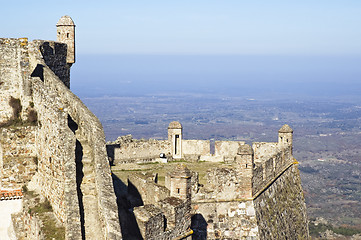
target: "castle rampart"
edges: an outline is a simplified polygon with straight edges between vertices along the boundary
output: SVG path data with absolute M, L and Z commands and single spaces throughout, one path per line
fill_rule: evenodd
M 39 64 L 43 66 L 43 75 L 34 81 L 34 101 L 35 105 L 44 109 L 39 109 L 39 120 L 43 123 L 44 135 L 47 134 L 45 141 L 53 129 L 57 131 L 54 135 L 54 146 L 48 150 L 53 151 L 55 146 L 63 146 L 59 151 L 63 151 L 63 154 L 53 154 L 53 156 L 58 156 L 62 159 L 75 159 L 76 141 L 80 142 L 82 149 L 87 145 L 92 149 L 90 160 L 92 163 L 94 175 L 93 179 L 97 198 L 94 203 L 98 212 L 101 226 L 103 225 L 102 236 L 115 237 L 112 232 L 119 228 L 117 224 L 117 218 L 114 212 L 115 206 L 110 204 L 113 200 L 115 204 L 115 197 L 111 194 L 113 190 L 107 158 L 105 146 L 105 138 L 102 127 L 99 121 L 78 98 L 68 89 L 46 65 L 41 59 L 41 55 L 34 53 L 32 61 L 35 69 Z M 75 161 L 67 163 L 63 163 L 64 171 L 68 175 L 71 180 L 68 187 L 65 186 L 65 196 L 69 196 L 67 207 L 73 206 L 69 202 L 78 202 L 73 198 L 77 196 L 75 187 L 76 185 L 76 179 L 70 176 L 76 176 L 76 166 Z M 73 133 L 69 127 L 69 117 L 76 123 L 78 129 Z M 42 42 L 36 41 L 33 49 L 36 50 Z M 74 226 L 74 219 L 67 219 L 69 225 Z M 68 209 L 68 214 L 73 214 L 75 209 Z M 64 137 L 58 137 L 61 133 L 65 134 Z M 60 126 L 52 126 L 52 124 L 60 124 Z M 52 146 L 45 142 L 45 146 Z M 47 153 L 43 149 L 40 153 Z M 70 145 L 64 147 L 65 143 Z M 58 117 L 51 115 L 58 114 Z M 45 124 L 50 124 L 47 128 Z M 75 219 L 80 219 L 76 215 Z M 46 161 L 50 158 L 45 157 Z M 47 118 L 42 121 L 43 117 Z M 54 196 L 56 194 L 48 194 Z
M 260 195 L 255 198 L 254 203 L 259 232 L 259 239 L 309 239 L 309 235 L 305 203 L 301 183 L 299 172 L 296 165 L 291 165 L 290 167 L 275 179 L 273 183 L 266 188 Z
M 291 154 L 289 149 L 283 148 L 281 151 L 267 158 L 263 159 L 260 163 L 256 163 L 253 171 L 253 175 L 252 179 L 253 183 L 253 195 L 255 195 L 260 191 L 266 186 L 270 184 L 273 180 L 285 171 L 289 167 L 295 163 L 295 160 Z
M 167 156 L 171 156 L 171 143 L 167 140 L 157 140 L 151 139 L 147 140 L 139 139 L 141 140 L 133 139 L 131 135 L 127 135 L 119 138 L 114 142 L 112 144 L 108 144 L 107 148 L 112 150 L 115 154 L 110 158 L 114 158 L 114 164 L 129 163 L 133 162 L 142 163 L 150 162 L 154 161 L 159 158 L 161 153 L 165 154 Z
M 215 141 L 215 153 L 211 154 L 210 140 L 193 140 L 183 139 L 182 134 L 182 127 L 180 123 L 173 121 L 168 129 L 168 140 L 159 140 L 151 139 L 147 140 L 141 139 L 142 140 L 133 139 L 131 135 L 119 137 L 116 141 L 109 143 L 107 147 L 114 152 L 111 157 L 115 165 L 123 163 L 142 163 L 158 161 L 160 154 L 164 154 L 167 159 L 172 160 L 183 159 L 194 162 L 203 161 L 218 162 L 233 161 L 240 146 L 246 144 L 242 141 Z
M 69 16 L 63 16 L 57 24 L 57 42 L 38 40 L 30 42 L 25 38 L 14 39 L 10 38 L 0 39 L 0 139 L 1 189 L 7 188 L 4 197 L 11 198 L 8 193 L 16 193 L 15 197 L 21 197 L 20 187 L 23 186 L 24 198 L 22 212 L 13 216 L 14 225 L 20 236 L 30 239 L 46 238 L 41 222 L 46 223 L 40 216 L 31 212 L 44 203 L 48 214 L 65 230 L 65 239 L 190 239 L 192 234 L 194 239 L 300 239 L 308 237 L 306 212 L 297 168 L 292 153 L 293 130 L 286 124 L 279 131 L 277 143 L 255 143 L 251 146 L 239 141 L 215 141 L 215 152 L 211 153 L 210 140 L 183 140 L 183 127 L 178 121 L 169 123 L 167 140 L 135 140 L 130 137 L 121 138 L 119 142 L 106 146 L 102 125 L 96 117 L 70 90 L 70 67 L 75 61 L 75 25 Z M 110 172 L 108 157 L 117 165 L 128 163 L 136 166 L 140 163 L 161 163 L 157 166 L 173 161 L 180 161 L 197 164 L 202 174 L 190 170 L 184 165 L 179 165 L 164 176 L 164 186 L 158 183 L 158 176 L 151 178 L 133 173 L 128 179 L 128 186 Z
M 167 188 L 163 186 L 156 184 L 153 179 L 150 179 L 145 176 L 142 176 L 138 174 L 134 174 L 134 175 L 129 176 L 128 185 L 128 191 L 132 190 L 131 188 L 134 187 L 133 189 L 134 191 L 135 189 L 141 193 L 142 201 L 145 205 L 151 204 L 155 204 L 160 201 L 170 196 L 170 190 Z
M 5 127 L 2 131 L 1 145 L 3 146 L 2 163 L 2 169 L 5 165 L 5 180 L 10 177 L 17 179 L 6 170 L 7 153 L 13 144 L 8 140 L 11 133 L 12 128 L 6 127 L 16 124 L 17 133 L 25 132 L 28 127 L 23 127 L 27 124 L 33 125 L 27 133 L 20 136 L 14 136 L 18 145 L 14 159 L 18 160 L 20 165 L 24 165 L 29 158 L 34 165 L 35 171 L 31 172 L 32 166 L 25 171 L 31 171 L 28 179 L 26 172 L 18 172 L 24 179 L 19 184 L 27 183 L 36 171 L 29 187 L 38 192 L 49 200 L 54 214 L 66 229 L 65 234 L 66 239 L 81 239 L 85 237 L 91 239 L 120 239 L 121 235 L 117 212 L 116 201 L 106 152 L 104 132 L 99 121 L 78 98 L 69 89 L 70 67 L 76 58 L 69 59 L 69 46 L 65 43 L 37 40 L 29 43 L 25 37 L 20 39 L 0 39 L 0 108 L 1 112 L 0 123 Z M 33 139 L 33 144 L 24 144 L 21 139 Z M 74 38 L 70 34 L 68 39 L 74 42 Z
M 199 185 L 198 174 L 189 174 L 197 179 L 191 179 L 191 192 L 192 220 L 191 227 L 194 231 L 193 239 L 218 239 L 222 238 L 233 239 L 272 239 L 268 237 L 277 232 L 278 227 L 261 216 L 260 212 L 266 212 L 268 218 L 270 209 L 264 206 L 264 201 L 272 201 L 276 203 L 282 201 L 286 194 L 283 189 L 271 190 L 280 191 L 280 195 L 274 194 L 270 195 L 269 190 L 275 185 L 290 187 L 295 184 L 300 188 L 299 176 L 294 171 L 296 162 L 292 155 L 292 130 L 287 124 L 279 130 L 278 142 L 256 142 L 250 146 L 241 141 L 215 141 L 215 154 L 210 153 L 210 142 L 205 140 L 186 140 L 182 138 L 181 124 L 172 121 L 168 133 L 168 146 L 172 146 L 168 160 L 176 159 L 172 153 L 182 156 L 182 160 L 194 163 L 219 162 L 219 166 L 207 170 L 204 177 L 205 183 Z M 136 182 L 136 189 L 145 196 L 145 204 L 157 205 L 160 200 L 159 190 L 155 190 L 153 180 L 134 180 L 134 175 L 129 175 L 130 182 Z M 285 191 L 293 192 L 296 197 L 295 202 L 302 213 L 296 215 L 297 221 L 307 224 L 303 195 L 299 190 L 291 189 Z M 283 239 L 281 236 L 301 236 L 306 240 L 308 236 L 308 231 L 305 227 L 296 230 L 293 226 L 283 235 L 277 235 L 274 239 Z M 169 177 L 165 176 L 165 186 L 171 191 L 182 192 L 169 183 Z M 284 204 L 282 208 L 275 207 L 278 215 L 287 214 L 286 218 L 291 218 L 290 212 L 282 213 L 281 209 L 287 208 Z M 146 140 L 142 140 L 142 151 L 145 152 Z M 132 140 L 134 144 L 132 150 L 137 149 L 137 140 Z M 284 186 L 285 178 L 292 183 Z M 138 162 L 137 157 L 133 154 L 133 162 Z M 157 156 L 158 152 L 154 153 L 152 148 L 151 154 Z M 149 140 L 148 141 L 156 144 L 157 140 Z M 146 220 L 155 223 L 150 217 Z M 178 147 L 179 153 L 173 149 Z M 122 149 L 122 142 L 118 149 Z M 157 161 L 155 158 L 148 161 Z M 151 195 L 152 202 L 148 201 Z M 278 223 L 283 220 L 277 219 Z M 155 151 L 163 150 L 160 148 Z M 281 225 L 286 223 L 282 221 Z M 271 234 L 266 231 L 271 231 Z M 179 135 L 179 137 L 172 136 Z
M 122 228 L 123 235 L 125 239 L 179 239 L 187 239 L 191 234 L 190 228 L 191 221 L 190 174 L 186 169 L 181 169 L 170 174 L 169 183 L 169 188 L 163 186 L 156 183 L 153 177 L 140 174 L 133 174 L 128 177 L 128 183 L 126 189 L 115 188 L 118 199 L 118 205 Z M 132 209 L 131 213 L 128 209 Z

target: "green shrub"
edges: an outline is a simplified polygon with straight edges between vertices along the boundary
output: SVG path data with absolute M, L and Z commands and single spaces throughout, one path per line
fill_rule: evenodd
M 361 233 L 361 231 L 356 229 L 343 227 L 337 227 L 332 229 L 335 233 L 340 234 L 346 236 L 350 236 Z
M 309 232 L 311 236 L 317 236 L 321 233 L 327 231 L 325 230 L 330 230 L 337 234 L 339 234 L 345 236 L 350 236 L 361 233 L 361 231 L 356 229 L 345 227 L 333 227 L 332 225 L 328 224 L 321 224 L 315 225 L 314 223 L 310 222 L 309 225 Z

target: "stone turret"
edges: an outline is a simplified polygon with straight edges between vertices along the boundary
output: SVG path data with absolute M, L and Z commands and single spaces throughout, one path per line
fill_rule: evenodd
M 240 168 L 244 169 L 248 169 L 252 170 L 253 166 L 254 152 L 251 146 L 247 144 L 244 144 L 239 147 L 236 158 L 236 162 L 239 164 Z
M 70 16 L 64 15 L 66 16 L 61 17 L 56 26 L 57 28 L 57 41 L 62 43 L 66 43 L 67 45 L 67 63 L 71 66 L 74 62 L 75 64 L 75 25 L 73 21 Z
M 239 146 L 239 148 L 236 157 L 237 168 L 236 168 L 239 172 L 239 176 L 243 176 L 241 181 L 239 181 L 241 189 L 242 197 L 247 198 L 251 198 L 252 196 L 252 181 L 253 173 L 254 157 L 254 153 L 253 149 L 250 145 L 246 144 Z
M 291 148 L 292 150 L 293 138 L 293 131 L 291 127 L 288 125 L 286 124 L 282 126 L 278 132 L 279 134 L 278 140 L 278 144 L 281 146 L 287 147 L 287 146 Z
M 179 122 L 175 121 L 174 121 L 170 123 L 168 127 L 168 139 L 171 143 L 172 149 L 172 156 L 173 158 L 178 159 L 182 158 L 182 126 Z
M 168 174 L 167 178 L 167 182 L 169 182 L 165 184 L 168 185 L 170 192 L 170 196 L 179 198 L 185 200 L 191 200 L 191 173 L 189 169 L 184 165 L 182 164 L 183 165 L 178 165 L 172 172 Z

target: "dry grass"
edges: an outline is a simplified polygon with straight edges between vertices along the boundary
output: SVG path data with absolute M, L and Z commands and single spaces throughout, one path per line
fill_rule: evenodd
M 199 183 L 204 185 L 206 180 L 205 177 L 207 170 L 215 167 L 219 167 L 225 163 L 201 162 L 187 162 L 183 161 L 181 162 L 158 163 L 146 164 L 122 164 L 119 166 L 114 166 L 112 169 L 113 173 L 118 177 L 124 182 L 126 182 L 128 175 L 135 173 L 140 173 L 152 175 L 158 173 L 158 182 L 160 185 L 164 185 L 165 177 L 167 173 L 172 171 L 177 165 L 182 164 L 186 165 L 190 170 L 194 171 L 199 173 Z

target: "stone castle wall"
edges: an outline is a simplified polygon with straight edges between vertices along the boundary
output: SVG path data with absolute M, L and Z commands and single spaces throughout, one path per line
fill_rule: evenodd
M 183 140 L 183 138 L 181 143 L 182 145 L 182 151 L 183 157 L 187 160 L 195 161 L 199 160 L 201 156 L 208 155 L 210 154 L 210 141 L 208 140 Z
M 138 190 L 142 198 L 142 202 L 146 205 L 147 204 L 155 204 L 160 201 L 170 196 L 170 191 L 165 187 L 157 184 L 150 180 L 145 177 L 140 176 L 135 174 L 136 175 L 131 175 L 129 176 L 128 189 L 130 188 L 130 184 L 131 186 Z
M 254 206 L 253 201 L 240 201 L 218 202 L 214 201 L 212 202 L 206 202 L 202 203 L 200 202 L 193 204 L 194 214 L 192 220 L 192 229 L 194 229 L 193 239 L 257 239 L 258 233 L 258 229 Z
M 14 229 L 15 228 L 16 229 L 15 234 L 16 238 L 19 239 L 40 240 L 46 239 L 45 238 L 43 233 L 41 230 L 41 222 L 38 218 L 37 216 L 33 216 L 27 212 L 23 211 L 18 213 L 12 214 L 12 220 L 13 224 L 15 223 Z M 23 231 L 18 231 L 21 229 Z
M 282 148 L 281 152 L 278 152 L 271 156 L 263 158 L 260 162 L 256 163 L 253 170 L 252 184 L 253 192 L 253 196 L 260 192 L 264 188 L 268 186 L 273 180 L 275 178 L 282 174 L 284 170 L 294 163 L 294 159 L 291 152 L 291 148 Z
M 51 90 L 44 87 L 42 82 L 38 79 L 34 79 L 34 100 L 35 106 L 39 114 L 38 118 L 41 123 L 41 128 L 39 128 L 37 137 L 38 153 L 38 163 L 39 169 L 37 175 L 37 183 L 41 188 L 42 194 L 46 196 L 53 206 L 54 212 L 63 223 L 67 222 L 69 217 L 65 207 L 74 205 L 74 209 L 72 209 L 75 213 L 79 211 L 76 204 L 69 205 L 69 201 L 77 203 L 75 183 L 75 139 L 74 135 L 68 127 L 67 118 L 67 114 L 59 109 L 62 105 L 59 100 Z M 76 215 L 72 220 L 75 227 L 77 224 L 79 229 L 80 223 Z
M 299 173 L 293 170 L 298 168 L 294 165 L 295 161 L 292 155 L 292 146 L 275 143 L 268 144 L 264 143 L 258 144 L 252 147 L 255 151 L 253 156 L 258 156 L 258 162 L 252 159 L 252 155 L 249 155 L 250 159 L 241 152 L 238 152 L 234 158 L 235 160 L 227 165 L 208 170 L 206 176 L 207 182 L 192 199 L 192 203 L 194 218 L 192 222 L 195 232 L 195 239 L 219 239 L 223 238 L 230 239 L 292 239 L 296 236 L 308 237 L 307 220 L 303 195 L 299 190 L 302 189 L 299 179 Z M 298 224 L 303 224 L 301 228 L 296 231 L 294 228 L 287 233 L 285 238 L 277 236 L 275 238 L 267 232 L 268 227 L 273 228 L 274 233 L 282 229 L 263 218 L 262 214 L 256 215 L 256 211 L 271 211 L 272 208 L 276 208 L 274 201 L 283 201 L 287 196 L 288 192 L 293 193 L 295 202 L 301 212 L 299 215 L 295 215 L 298 219 Z M 293 210 L 292 201 L 286 203 L 282 203 L 277 213 L 277 218 L 282 218 L 282 210 L 290 214 Z M 272 195 L 267 193 L 275 184 L 280 186 L 277 189 L 280 195 L 275 194 L 273 189 Z M 281 188 L 287 181 L 287 187 L 295 186 L 295 188 L 282 190 Z M 275 205 L 266 205 L 272 202 Z M 269 217 L 273 214 L 267 213 Z M 266 221 L 261 224 L 260 221 Z
M 255 163 L 261 162 L 266 160 L 281 150 L 277 142 L 255 142 L 251 144 L 254 152 L 254 159 Z
M 7 121 L 13 117 L 13 110 L 9 104 L 10 96 L 20 100 L 24 84 L 23 77 L 21 73 L 21 66 L 25 66 L 27 64 L 26 61 L 22 61 L 22 57 L 27 50 L 27 38 L 19 39 L 1 38 L 0 41 L 0 101 L 0 123 Z
M 259 236 L 261 240 L 272 239 L 309 239 L 306 209 L 300 177 L 298 169 L 296 165 L 292 165 L 261 194 L 254 200 L 254 204 L 256 212 L 256 216 L 259 230 Z
M 237 199 L 235 194 L 233 199 L 224 199 L 225 195 L 215 196 L 211 189 L 201 191 L 192 200 L 193 215 L 192 224 L 192 229 L 194 229 L 194 239 L 259 239 L 263 240 L 274 239 L 309 239 L 308 226 L 306 208 L 299 173 L 296 165 L 292 164 L 287 168 L 276 178 L 253 197 L 248 200 Z M 231 195 L 234 189 L 227 189 L 229 185 L 222 183 L 223 188 L 215 190 L 227 192 Z M 228 173 L 223 175 L 226 179 Z M 234 184 L 231 181 L 230 185 Z
M 33 179 L 43 196 L 51 203 L 55 216 L 66 226 L 66 239 L 81 239 L 81 232 L 80 211 L 77 192 L 76 151 L 76 141 L 80 141 L 91 149 L 91 158 L 94 175 L 94 187 L 96 194 L 96 199 L 92 206 L 96 211 L 98 226 L 103 235 L 98 238 L 115 239 L 121 238 L 115 198 L 105 146 L 105 136 L 100 122 L 74 94 L 70 91 L 66 85 L 69 78 L 69 68 L 66 62 L 66 44 L 38 40 L 29 43 L 26 39 L 0 39 L 0 71 L 0 95 L 1 121 L 7 121 L 13 117 L 13 110 L 9 105 L 10 96 L 19 99 L 23 109 L 21 119 L 26 120 L 29 107 L 34 108 L 38 114 L 37 126 L 33 127 L 31 132 L 26 134 L 19 134 L 8 129 L 3 131 L 1 142 L 3 153 L 1 159 L 7 175 L 13 174 L 6 170 L 8 158 L 7 153 L 11 151 L 16 152 L 16 160 L 23 154 L 25 159 L 32 157 L 36 167 L 29 166 L 25 171 L 30 171 L 34 168 L 38 170 Z M 74 133 L 68 124 L 70 118 L 76 122 L 78 130 Z M 27 172 L 19 174 L 24 176 L 22 184 L 28 181 Z M 26 127 L 18 126 L 18 133 L 26 132 Z M 23 165 L 27 162 L 24 160 L 20 163 L 12 162 L 13 165 Z
M 156 140 L 152 139 L 146 140 L 140 140 L 134 139 L 130 136 L 124 136 L 123 138 L 119 138 L 119 140 L 115 142 L 112 148 L 114 149 L 114 164 L 117 164 L 133 162 L 141 163 L 144 162 L 150 162 L 160 157 L 160 154 L 163 153 L 167 155 L 165 156 L 170 156 L 171 150 L 171 145 L 169 141 L 165 140 Z
M 169 197 L 159 202 L 158 201 L 156 205 L 150 204 L 134 208 L 134 214 L 138 225 L 140 230 L 141 235 L 143 239 L 155 239 L 159 240 L 182 239 L 190 239 L 191 232 L 189 228 L 191 222 L 191 218 L 189 208 L 189 204 L 185 201 L 173 197 Z
M 162 240 L 177 239 L 184 239 L 191 234 L 189 227 L 191 222 L 190 199 L 184 200 L 171 195 L 171 191 L 167 188 L 157 184 L 148 176 L 140 174 L 133 174 L 128 176 L 128 183 L 125 189 L 117 188 L 118 204 L 124 239 L 158 239 Z
M 34 42 L 39 48 L 43 57 L 43 59 L 45 63 L 60 80 L 69 88 L 70 88 L 70 65 L 67 64 L 67 45 L 62 43 L 52 41 L 48 41 L 36 40 Z
M 2 149 L 0 152 L 0 162 L 1 170 L 0 178 L 2 188 L 20 189 L 22 185 L 31 180 L 37 169 L 37 164 L 38 160 L 35 145 L 35 141 L 36 127 L 32 126 L 26 127 L 0 128 L 0 144 Z
M 94 167 L 98 209 L 100 221 L 103 226 L 104 235 L 108 238 L 116 238 L 120 236 L 119 224 L 116 212 L 116 208 L 115 198 L 105 146 L 105 137 L 101 123 L 89 109 L 82 103 L 80 99 L 69 90 L 43 61 L 41 55 L 36 50 L 47 42 L 38 41 L 34 42 L 32 59 L 34 68 L 39 64 L 43 65 L 43 82 L 40 76 L 34 84 L 34 102 L 37 106 L 52 109 L 50 115 L 45 116 L 51 121 L 47 122 L 51 125 L 53 121 L 59 120 L 57 124 L 61 124 L 60 128 L 53 128 L 45 130 L 44 134 L 49 130 L 58 131 L 57 135 L 60 142 L 54 144 L 63 154 L 65 160 L 69 158 L 70 162 L 64 163 L 65 184 L 64 188 L 66 205 L 67 225 L 70 228 L 74 228 L 74 221 L 79 218 L 76 213 L 76 190 L 75 154 L 76 138 L 86 143 L 93 151 L 93 165 Z M 78 125 L 76 137 L 68 126 L 69 115 Z M 47 146 L 50 153 L 55 151 L 52 146 Z M 59 134 L 64 134 L 64 138 L 59 138 Z M 54 119 L 50 118 L 51 114 L 55 114 Z M 41 152 L 48 152 L 44 148 Z M 61 59 L 66 60 L 62 56 Z
M 115 165 L 123 163 L 144 163 L 157 161 L 161 153 L 165 154 L 167 158 L 173 158 L 172 151 L 172 145 L 171 140 L 159 140 L 151 139 L 147 140 L 141 139 L 133 139 L 130 135 L 120 137 L 115 141 L 107 145 L 109 156 L 111 158 Z M 243 145 L 245 142 L 237 141 L 215 141 L 215 153 L 211 154 L 210 140 L 186 140 L 182 139 L 181 144 L 182 153 L 181 157 L 187 161 L 211 161 L 215 162 L 232 161 L 238 150 L 239 146 Z
M 33 97 L 34 107 L 38 113 L 38 120 L 41 125 L 38 131 L 37 137 L 38 155 L 38 163 L 39 169 L 37 174 L 35 180 L 40 189 L 42 195 L 46 196 L 53 208 L 54 213 L 61 222 L 66 226 L 67 232 L 71 236 L 79 239 L 81 226 L 80 219 L 80 213 L 76 190 L 75 153 L 75 138 L 73 133 L 68 127 L 67 119 L 68 114 L 64 112 L 64 106 L 56 90 L 46 86 L 51 81 L 57 81 L 57 77 L 46 65 L 36 51 L 45 42 L 37 41 L 30 45 L 32 51 L 30 64 L 34 70 L 32 79 L 33 85 Z M 64 57 L 59 56 L 60 60 Z
M 245 142 L 239 141 L 215 141 L 215 151 L 214 155 L 219 156 L 225 156 L 225 158 L 234 158 L 236 155 L 240 146 L 245 144 Z

